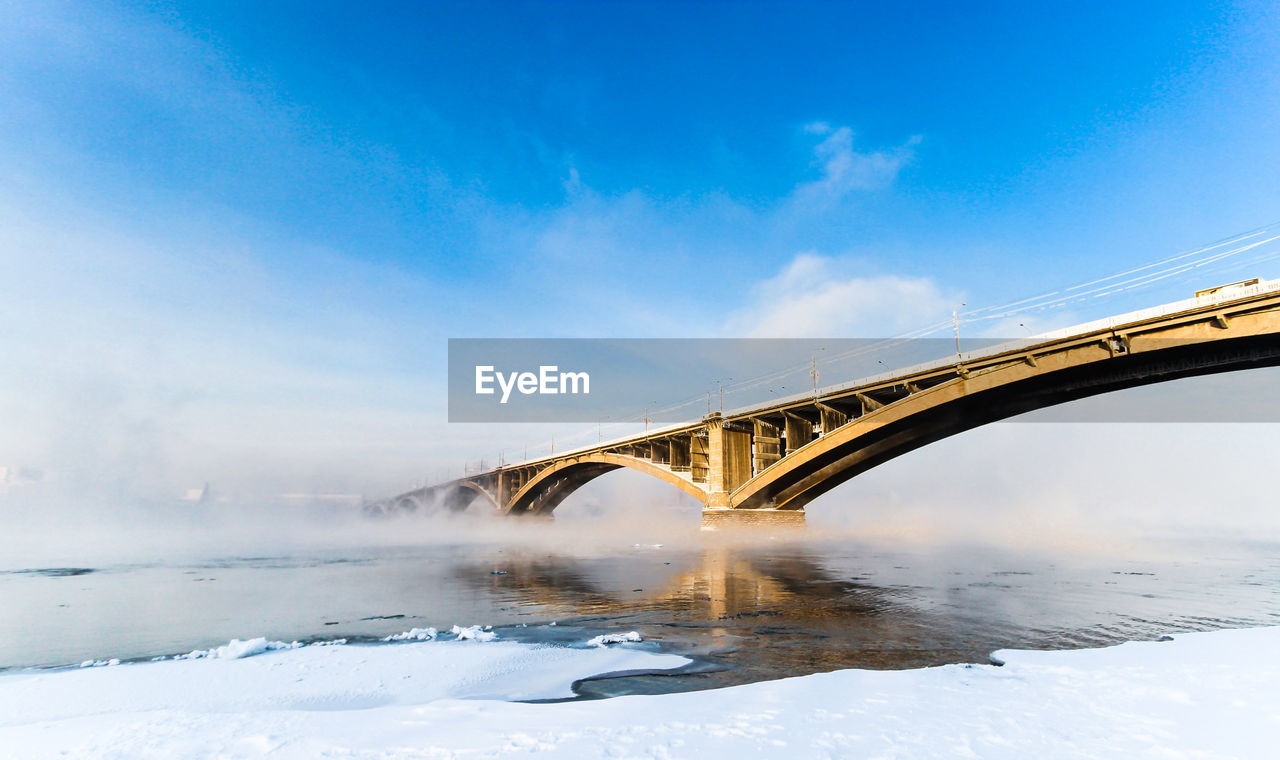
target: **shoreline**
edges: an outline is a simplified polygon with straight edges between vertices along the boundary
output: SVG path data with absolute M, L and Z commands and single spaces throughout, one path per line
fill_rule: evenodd
M 1078 650 L 997 650 L 990 655 L 1004 665 L 957 664 L 906 670 L 841 670 L 701 691 L 560 701 L 572 683 L 629 669 L 664 670 L 689 664 L 687 658 L 647 651 L 634 644 L 578 649 L 503 641 L 426 641 L 387 646 L 330 645 L 284 648 L 235 659 L 209 658 L 0 674 L 0 757 L 53 757 L 64 751 L 76 756 L 257 757 L 269 749 L 278 757 L 311 757 L 336 748 L 383 757 L 462 756 L 500 750 L 513 756 L 605 757 L 612 746 L 626 756 L 686 756 L 704 750 L 760 757 L 787 747 L 808 757 L 895 750 L 899 756 L 1019 756 L 1031 751 L 1050 757 L 1127 756 L 1156 749 L 1261 758 L 1265 735 L 1280 717 L 1280 697 L 1271 686 L 1280 675 L 1280 626 L 1212 631 Z

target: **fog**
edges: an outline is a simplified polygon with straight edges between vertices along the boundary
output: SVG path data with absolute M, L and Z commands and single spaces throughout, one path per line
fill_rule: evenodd
M 875 468 L 814 501 L 807 508 L 808 524 L 802 534 L 785 533 L 783 540 L 836 540 L 945 548 L 963 546 L 1129 556 L 1168 553 L 1179 540 L 1267 541 L 1280 534 L 1280 516 L 1270 484 L 1270 458 L 1280 440 L 1280 428 L 1262 424 L 1103 424 L 1024 423 L 990 425 L 944 440 Z M 505 545 L 574 556 L 595 556 L 639 544 L 687 545 L 730 538 L 700 531 L 700 508 L 688 495 L 637 472 L 616 471 L 586 485 L 561 504 L 552 521 L 503 518 L 487 513 L 478 501 L 463 515 L 402 514 L 382 519 L 365 518 L 352 497 L 299 494 L 290 498 L 252 499 L 211 490 L 200 499 L 150 500 L 128 492 L 95 492 L 68 481 L 9 482 L 0 502 L 0 569 L 39 566 L 77 566 L 181 556 L 253 556 L 359 547 L 447 544 Z M 731 537 L 735 541 L 768 541 L 780 538 L 769 530 Z

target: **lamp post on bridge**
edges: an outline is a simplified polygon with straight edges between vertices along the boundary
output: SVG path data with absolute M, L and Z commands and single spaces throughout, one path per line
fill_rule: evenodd
M 959 361 L 961 357 L 961 351 L 960 347 L 958 313 L 959 309 L 967 305 L 967 304 L 961 301 L 953 310 L 953 322 L 957 359 Z
M 813 385 L 813 390 L 815 401 L 818 396 L 818 385 L 819 373 L 816 366 L 816 352 L 825 350 L 825 347 L 819 347 L 811 354 L 811 374 Z
M 724 395 L 723 388 L 723 383 L 727 381 L 733 381 L 732 377 L 725 378 L 712 380 L 711 382 L 716 384 L 718 388 L 719 400 L 719 410 L 722 416 L 723 414 L 723 399 Z M 708 393 L 707 415 L 710 416 L 711 412 L 711 390 L 709 384 Z

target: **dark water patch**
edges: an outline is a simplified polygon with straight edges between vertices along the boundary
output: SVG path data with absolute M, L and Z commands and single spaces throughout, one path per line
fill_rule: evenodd
M 301 566 L 299 559 L 286 557 L 226 557 L 207 560 L 192 566 L 198 570 L 221 569 L 258 568 L 288 568 Z
M 618 696 L 655 695 L 683 691 L 696 690 L 703 681 L 700 677 L 725 672 L 725 666 L 697 658 L 691 658 L 692 662 L 679 668 L 665 671 L 645 670 L 632 670 L 607 673 L 575 681 L 571 687 L 576 696 L 570 699 L 554 700 L 544 700 L 549 702 L 604 699 Z
M 51 568 L 30 568 L 6 571 L 0 571 L 0 574 L 23 575 L 35 575 L 47 577 L 72 577 L 86 575 L 92 573 L 97 572 L 97 568 L 69 567 L 55 567 Z

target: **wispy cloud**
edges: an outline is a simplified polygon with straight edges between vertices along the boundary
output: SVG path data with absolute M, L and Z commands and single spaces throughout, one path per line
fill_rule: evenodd
M 808 125 L 804 132 L 820 138 L 813 147 L 813 165 L 821 174 L 818 180 L 800 180 L 773 202 L 761 204 L 718 192 L 663 198 L 639 187 L 615 195 L 598 192 L 591 184 L 591 178 L 570 164 L 564 183 L 564 204 L 518 218 L 494 217 L 494 234 L 507 247 L 529 251 L 519 271 L 528 280 L 555 288 L 571 285 L 573 298 L 585 304 L 599 303 L 600 314 L 592 323 L 595 330 L 621 329 L 625 334 L 660 335 L 717 335 L 728 304 L 738 301 L 736 294 L 757 286 L 762 274 L 759 263 L 784 259 L 803 246 L 793 244 L 797 231 L 811 227 L 815 215 L 855 213 L 863 196 L 890 188 L 901 169 L 914 159 L 915 136 L 896 148 L 867 152 L 855 151 L 853 129 L 821 122 Z M 847 288 L 823 291 L 832 303 L 817 320 L 848 309 L 835 304 L 863 282 L 845 278 Z M 770 283 L 799 292 L 807 261 L 797 260 L 785 283 Z M 887 283 L 867 280 L 869 294 Z M 903 312 L 904 324 L 917 312 Z M 788 317 L 787 324 L 799 325 L 799 320 Z M 824 260 L 814 252 L 813 261 Z
M 825 122 L 815 122 L 805 126 L 805 132 L 823 138 L 814 148 L 813 166 L 821 173 L 818 179 L 798 184 L 788 204 L 791 210 L 802 213 L 825 212 L 854 192 L 878 190 L 889 186 L 896 180 L 901 170 L 915 159 L 914 149 L 921 141 L 921 136 L 913 136 L 901 145 L 887 150 L 861 151 L 855 149 L 855 133 L 849 126 L 833 126 Z

